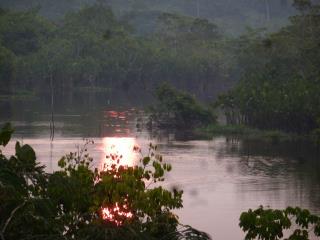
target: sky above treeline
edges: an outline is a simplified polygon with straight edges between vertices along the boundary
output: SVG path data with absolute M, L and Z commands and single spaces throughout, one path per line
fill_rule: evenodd
M 115 14 L 120 17 L 124 17 L 127 19 L 129 14 L 132 18 L 134 13 L 140 12 L 139 18 L 135 23 L 141 28 L 144 22 L 150 21 L 161 12 L 171 12 L 189 16 L 208 19 L 214 22 L 218 25 L 223 28 L 226 33 L 235 34 L 242 33 L 247 27 L 258 28 L 262 27 L 267 28 L 271 31 L 275 31 L 288 22 L 288 17 L 296 13 L 292 5 L 293 0 L 67 0 L 28 0 L 0 0 L 0 7 L 20 10 L 33 9 L 39 9 L 40 14 L 50 19 L 58 21 L 67 13 L 71 11 L 76 11 L 85 6 L 93 4 L 97 2 L 111 6 Z

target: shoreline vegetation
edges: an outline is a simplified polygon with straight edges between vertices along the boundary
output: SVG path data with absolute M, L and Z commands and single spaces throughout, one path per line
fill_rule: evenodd
M 288 132 L 278 129 L 262 129 L 256 128 L 243 124 L 225 124 L 219 123 L 215 114 L 214 113 L 218 109 L 213 105 L 206 106 L 198 101 L 188 93 L 177 90 L 165 83 L 156 90 L 155 94 L 157 101 L 155 104 L 147 109 L 147 113 L 149 113 L 148 121 L 146 125 L 150 129 L 154 128 L 179 130 L 184 131 L 188 131 L 198 137 L 203 138 L 211 138 L 214 136 L 227 136 L 245 139 L 253 139 L 269 141 L 275 143 L 283 141 L 297 141 L 301 140 L 308 141 L 319 144 L 320 134 L 319 128 L 309 132 L 300 133 L 292 132 Z
M 20 91 L 16 92 L 8 94 L 1 94 L 0 92 L 0 101 L 22 101 L 20 100 L 29 101 L 33 101 L 38 99 L 38 97 L 35 92 L 31 91 Z
M 222 136 L 234 138 L 238 139 L 266 141 L 274 143 L 284 142 L 299 141 L 306 141 L 319 146 L 319 132 L 316 130 L 311 133 L 307 134 L 288 133 L 280 130 L 266 130 L 258 129 L 243 125 L 230 125 L 212 124 L 205 127 L 198 128 L 193 131 L 196 136 L 202 138 L 210 138 L 218 136 Z
M 171 129 L 188 129 L 198 127 L 212 123 L 216 123 L 216 118 L 211 108 L 206 107 L 198 101 L 197 101 L 195 97 L 188 93 L 184 91 L 180 91 L 171 86 L 167 83 L 163 83 L 157 88 L 155 92 L 155 96 L 157 100 L 155 104 L 147 108 L 147 113 L 149 113 L 149 117 L 147 125 L 150 127 L 166 128 Z

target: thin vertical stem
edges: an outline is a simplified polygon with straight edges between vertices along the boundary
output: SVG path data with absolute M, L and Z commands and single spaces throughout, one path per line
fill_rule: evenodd
M 50 124 L 51 132 L 50 136 L 52 142 L 54 138 L 55 129 L 54 118 L 54 96 L 53 79 L 52 73 L 51 71 L 50 78 L 50 82 L 51 98 L 51 120 Z
M 269 0 L 265 0 L 266 14 L 266 18 L 269 23 L 270 20 L 270 9 Z
M 201 17 L 200 16 L 200 5 L 199 1 L 201 0 L 196 0 L 197 2 L 197 18 Z

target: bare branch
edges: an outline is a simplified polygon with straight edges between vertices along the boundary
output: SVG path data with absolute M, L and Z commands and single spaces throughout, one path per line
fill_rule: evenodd
M 5 232 L 9 224 L 17 211 L 20 209 L 26 204 L 27 200 L 25 200 L 22 204 L 18 205 L 11 213 L 9 218 L 7 220 L 0 234 L 2 240 L 5 240 L 4 235 Z

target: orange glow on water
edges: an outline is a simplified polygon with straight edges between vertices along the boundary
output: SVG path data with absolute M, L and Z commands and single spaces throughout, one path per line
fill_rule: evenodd
M 103 155 L 103 169 L 109 168 L 112 164 L 116 164 L 118 166 L 133 166 L 139 164 L 140 154 L 140 149 L 138 146 L 135 138 L 125 137 L 105 137 L 102 141 Z M 133 218 L 133 214 L 129 209 L 127 204 L 123 204 L 116 203 L 109 206 L 102 206 L 101 211 L 102 220 L 103 219 L 120 227 L 124 222 L 126 220 Z M 113 178 L 119 178 L 116 173 Z
M 119 156 L 120 156 L 118 165 L 127 166 L 133 166 L 137 164 L 139 159 L 139 155 L 138 154 L 134 149 L 137 145 L 135 138 L 125 137 L 107 137 L 103 138 L 103 146 L 104 159 L 103 163 L 110 164 L 110 162 L 105 162 L 110 160 L 106 159 L 106 156 L 110 156 L 110 154 L 115 154 Z
M 122 225 L 124 221 L 123 219 L 131 219 L 133 216 L 133 214 L 128 210 L 126 205 L 123 205 L 123 210 L 121 210 L 117 202 L 114 207 L 107 207 L 102 209 L 102 217 L 103 219 L 116 224 L 118 226 Z

